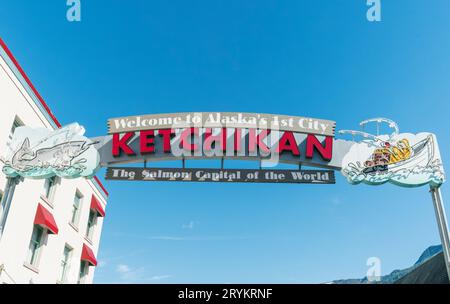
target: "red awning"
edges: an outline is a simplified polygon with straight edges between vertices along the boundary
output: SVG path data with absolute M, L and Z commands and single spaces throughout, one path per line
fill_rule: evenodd
M 92 195 L 91 204 L 90 208 L 96 211 L 99 215 L 99 216 L 103 217 L 105 216 L 105 212 L 101 204 L 94 195 Z
M 93 252 L 86 244 L 83 244 L 82 252 L 81 256 L 81 260 L 89 262 L 89 264 L 93 266 L 97 266 L 97 261 Z
M 43 227 L 48 229 L 49 233 L 58 234 L 58 228 L 54 218 L 52 214 L 45 208 L 39 203 L 37 209 L 34 222 L 35 225 L 39 225 Z

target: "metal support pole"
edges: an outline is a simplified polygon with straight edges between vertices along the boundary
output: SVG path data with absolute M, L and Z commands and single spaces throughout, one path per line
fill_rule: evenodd
M 442 245 L 445 262 L 447 274 L 450 281 L 450 241 L 448 228 L 446 216 L 441 194 L 439 187 L 434 187 L 430 186 L 430 190 L 432 197 L 439 231 Z

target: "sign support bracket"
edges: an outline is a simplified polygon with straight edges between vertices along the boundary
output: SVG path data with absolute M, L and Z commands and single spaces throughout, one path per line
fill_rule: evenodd
M 443 253 L 448 277 L 450 282 L 450 241 L 448 228 L 446 216 L 441 193 L 439 187 L 430 186 L 430 194 L 431 192 L 434 207 L 440 236 L 443 249 Z

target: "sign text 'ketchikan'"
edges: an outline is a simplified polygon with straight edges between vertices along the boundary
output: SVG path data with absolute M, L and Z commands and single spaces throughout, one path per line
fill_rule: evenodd
M 301 117 L 279 115 L 234 113 L 185 113 L 181 114 L 165 114 L 161 116 L 155 115 L 109 119 L 109 129 L 112 134 L 111 147 L 111 153 L 114 159 L 145 157 L 153 156 L 157 158 L 198 158 L 213 157 L 236 158 L 258 158 L 271 161 L 278 162 L 283 155 L 288 156 L 287 162 L 299 163 L 301 157 L 312 161 L 317 158 L 323 163 L 331 161 L 333 154 L 333 143 L 335 122 Z

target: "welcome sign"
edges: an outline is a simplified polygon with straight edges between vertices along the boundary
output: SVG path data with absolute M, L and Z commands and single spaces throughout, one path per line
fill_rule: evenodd
M 344 154 L 350 147 L 348 142 L 334 140 L 335 126 L 335 121 L 295 116 L 251 113 L 215 112 L 197 112 L 193 113 L 183 113 L 133 116 L 109 119 L 108 123 L 109 137 L 98 138 L 103 143 L 98 146 L 101 157 L 102 166 L 139 161 L 185 160 L 196 159 L 219 159 L 265 161 L 266 164 L 286 163 L 331 169 L 340 169 L 339 155 Z
M 52 174 L 64 177 L 92 176 L 100 167 L 108 167 L 106 178 L 112 180 L 225 182 L 297 183 L 326 184 L 335 183 L 334 170 L 340 170 L 350 183 L 357 184 L 362 182 L 373 185 L 389 182 L 406 187 L 426 185 L 439 186 L 446 180 L 436 138 L 432 133 L 400 134 L 398 127 L 392 120 L 380 118 L 363 121 L 362 126 L 369 123 L 386 123 L 392 130 L 391 134 L 375 135 L 359 131 L 340 131 L 361 137 L 360 141 L 335 139 L 335 121 L 296 116 L 232 112 L 194 112 L 153 115 L 142 115 L 108 119 L 108 135 L 91 139 L 81 138 L 79 132 L 67 132 L 75 127 L 67 127 L 51 132 L 43 137 L 30 131 L 17 133 L 3 172 L 9 176 L 22 176 L 36 178 L 45 178 Z M 223 168 L 223 160 L 247 160 L 264 162 L 266 169 L 252 170 Z M 222 159 L 222 167 L 217 169 L 206 169 L 202 168 L 188 169 L 184 166 L 185 160 Z M 147 168 L 146 163 L 179 159 L 183 164 L 182 168 Z M 315 167 L 323 170 L 273 170 L 269 168 L 280 163 L 294 164 L 300 167 Z M 142 163 L 143 167 L 116 167 L 127 163 Z M 37 143 L 30 147 L 29 141 Z

